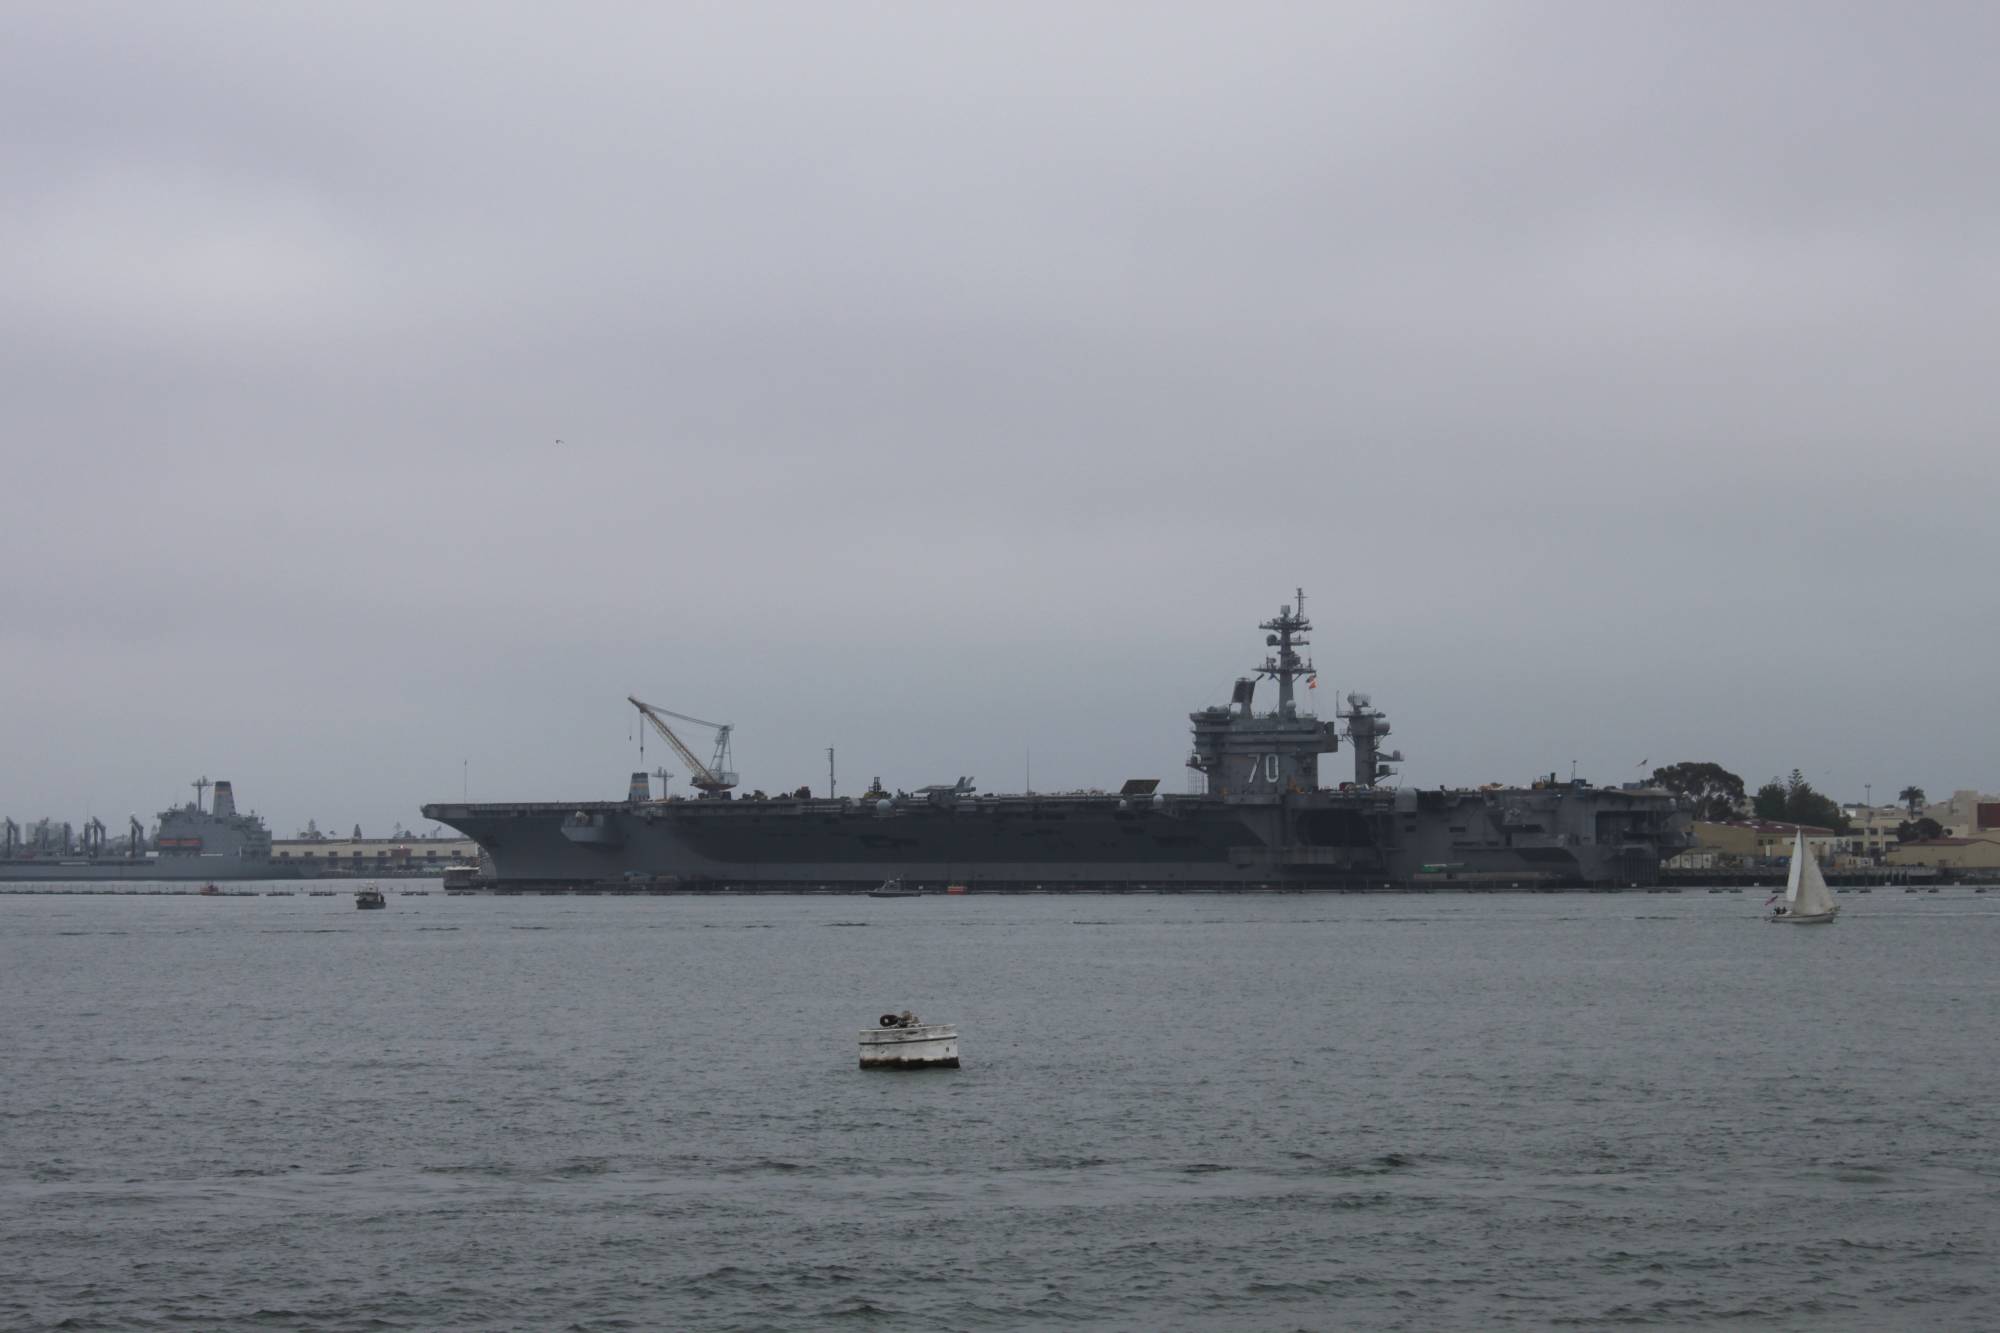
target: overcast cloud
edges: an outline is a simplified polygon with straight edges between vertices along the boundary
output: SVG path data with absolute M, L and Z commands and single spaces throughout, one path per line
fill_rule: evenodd
M 1182 790 L 1189 710 L 1217 701 L 1263 651 L 1255 623 L 1304 585 L 1322 686 L 1371 690 L 1418 785 L 1524 779 L 1554 768 L 1618 782 L 1645 761 L 1718 760 L 1754 782 L 1795 766 L 1839 798 L 1996 786 L 1995 314 L 2000 298 L 2000 10 L 1981 4 L 550 5 L 11 4 L 0 10 L 0 563 L 0 813 L 150 815 L 202 774 L 226 778 L 286 836 L 308 819 L 381 831 L 432 799 L 617 797 L 637 759 L 628 694 L 735 725 L 745 787 L 824 786 L 824 748 L 838 746 L 844 790 L 974 776 L 988 789 L 1073 787 L 1153 775 Z

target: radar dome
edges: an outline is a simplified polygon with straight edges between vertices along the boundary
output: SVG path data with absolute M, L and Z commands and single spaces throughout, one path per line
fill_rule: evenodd
M 877 801 L 876 807 L 879 812 L 886 813 L 890 812 L 894 806 L 894 800 L 886 797 Z

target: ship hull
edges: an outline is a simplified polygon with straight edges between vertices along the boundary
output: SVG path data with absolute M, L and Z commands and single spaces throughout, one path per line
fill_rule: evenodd
M 426 805 L 423 814 L 475 838 L 492 862 L 491 888 L 507 889 L 624 882 L 635 887 L 785 891 L 868 891 L 895 877 L 916 888 L 963 885 L 974 891 L 1245 890 L 1396 888 L 1432 884 L 1531 888 L 1653 883 L 1661 861 L 1686 846 L 1686 819 L 1665 794 L 1600 790 L 1579 784 L 1543 789 L 1318 792 L 1266 798 L 987 797 L 866 801 L 768 800 Z

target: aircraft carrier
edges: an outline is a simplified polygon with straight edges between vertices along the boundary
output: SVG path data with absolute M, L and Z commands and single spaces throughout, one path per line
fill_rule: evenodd
M 865 890 L 894 877 L 915 888 L 1015 892 L 1358 890 L 1442 885 L 1553 888 L 1652 884 L 1663 861 L 1692 843 L 1688 816 L 1671 794 L 1656 788 L 1604 788 L 1552 776 L 1524 787 L 1418 790 L 1391 785 L 1400 753 L 1384 752 L 1389 720 L 1358 693 L 1328 722 L 1300 707 L 1298 683 L 1316 688 L 1302 593 L 1263 624 L 1268 652 L 1253 674 L 1237 680 L 1230 702 L 1191 713 L 1194 748 L 1187 765 L 1202 775 L 1205 792 L 1184 795 L 1159 792 L 1157 779 L 1132 780 L 1113 794 L 979 794 L 967 780 L 910 794 L 874 790 L 859 798 L 817 799 L 807 792 L 767 799 L 733 797 L 734 775 L 703 766 L 657 718 L 651 718 L 696 772 L 700 798 L 654 799 L 641 773 L 624 801 L 432 803 L 424 816 L 463 831 L 484 849 L 487 886 L 500 891 L 607 885 L 685 891 L 839 892 Z M 1322 786 L 1319 759 L 1346 746 L 1353 758 L 1352 780 Z M 1275 708 L 1259 712 L 1254 697 L 1262 680 L 1276 684 Z
M 194 781 L 195 800 L 161 812 L 150 851 L 143 826 L 133 817 L 123 853 L 107 850 L 104 824 L 93 818 L 85 823 L 79 840 L 67 825 L 25 830 L 12 819 L 0 820 L 0 881 L 58 882 L 81 881 L 237 881 L 296 877 L 299 867 L 272 858 L 272 837 L 260 816 L 237 811 L 230 781 Z M 211 807 L 203 807 L 204 789 L 214 787 Z

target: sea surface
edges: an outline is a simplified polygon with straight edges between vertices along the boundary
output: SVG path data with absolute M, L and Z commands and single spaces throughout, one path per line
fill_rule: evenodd
M 1002 1329 L 1975 1328 L 2000 1324 L 2000 893 L 1846 894 L 1832 928 L 1768 927 L 1757 918 L 1763 894 L 790 898 L 405 896 L 380 913 L 319 897 L 0 897 L 0 1327 L 12 1329 Z M 963 1069 L 899 1074 L 857 1070 L 857 1031 L 904 1007 L 961 1026 Z

